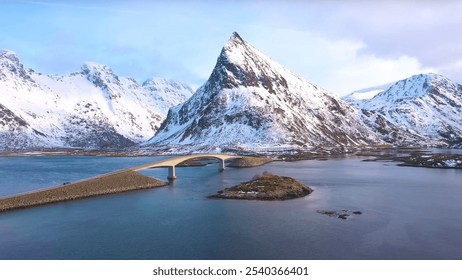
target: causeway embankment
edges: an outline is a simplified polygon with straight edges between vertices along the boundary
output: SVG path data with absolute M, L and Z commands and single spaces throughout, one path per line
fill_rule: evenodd
M 73 200 L 102 195 L 117 193 L 136 190 L 153 188 L 168 185 L 168 183 L 141 174 L 132 170 L 124 170 L 117 172 L 103 175 L 77 182 L 49 188 L 32 192 L 15 195 L 3 198 L 0 198 L 0 212 L 5 211 L 53 203 L 57 202 Z

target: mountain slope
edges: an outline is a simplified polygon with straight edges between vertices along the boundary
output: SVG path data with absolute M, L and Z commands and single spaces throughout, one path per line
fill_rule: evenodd
M 165 147 L 190 147 L 190 149 L 208 149 L 229 147 L 236 148 L 253 149 L 269 147 L 309 147 L 319 145 L 354 145 L 376 142 L 376 137 L 360 120 L 356 110 L 334 95 L 303 79 L 276 63 L 243 40 L 236 32 L 231 37 L 221 51 L 211 75 L 208 80 L 188 101 L 171 109 L 157 134 L 145 144 L 146 146 Z
M 0 54 L 0 130 L 0 140 L 3 144 L 3 150 L 37 147 L 66 147 L 119 148 L 145 141 L 155 133 L 166 116 L 168 108 L 191 97 L 192 91 L 188 86 L 158 78 L 146 81 L 142 87 L 134 79 L 116 76 L 108 66 L 87 62 L 80 71 L 66 76 L 51 76 L 37 73 L 31 69 L 25 69 L 14 52 L 3 50 Z M 162 84 L 158 89 L 152 84 Z M 169 99 L 170 94 L 173 98 Z
M 379 86 L 371 87 L 359 90 L 357 90 L 349 94 L 342 97 L 343 100 L 352 105 L 356 107 L 362 106 L 359 104 L 371 99 L 377 95 L 385 91 L 395 84 L 396 83 L 389 83 Z
M 360 105 L 365 123 L 381 134 L 383 139 L 390 143 L 403 144 L 440 144 L 460 147 L 462 143 L 462 86 L 453 82 L 445 77 L 435 74 L 420 74 L 398 82 L 388 89 Z

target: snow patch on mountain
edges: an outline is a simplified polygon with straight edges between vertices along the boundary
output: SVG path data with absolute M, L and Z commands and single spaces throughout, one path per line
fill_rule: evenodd
M 359 90 L 357 90 L 349 94 L 342 97 L 342 99 L 352 105 L 356 106 L 356 107 L 360 106 L 359 104 L 363 102 L 371 99 L 377 95 L 385 91 L 391 87 L 395 82 L 391 83 L 389 83 L 379 86 L 371 87 Z

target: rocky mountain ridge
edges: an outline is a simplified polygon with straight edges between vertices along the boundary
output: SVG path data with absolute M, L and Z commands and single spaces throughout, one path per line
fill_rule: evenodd
M 392 84 L 357 91 L 341 99 L 335 95 L 300 77 L 263 54 L 234 32 L 220 52 L 209 79 L 193 94 L 192 89 L 181 83 L 159 78 L 150 79 L 140 84 L 131 78 L 118 76 L 107 66 L 91 62 L 85 63 L 79 71 L 66 76 L 46 75 L 24 67 L 14 52 L 5 50 L 0 52 L 0 151 L 46 147 L 55 148 L 73 147 L 94 148 L 125 148 L 140 143 L 148 150 L 179 152 L 234 150 L 292 150 L 326 146 L 334 147 L 370 145 L 386 143 L 394 145 L 426 145 L 462 148 L 462 86 L 438 74 L 419 74 Z
M 4 49 L 0 54 L 0 150 L 9 150 L 48 147 L 122 148 L 145 141 L 156 132 L 166 115 L 169 108 L 185 100 L 191 96 L 193 90 L 184 84 L 160 78 L 154 78 L 146 81 L 141 85 L 131 78 L 117 76 L 109 67 L 95 63 L 85 63 L 80 71 L 66 76 L 45 75 L 24 67 L 15 53 Z
M 455 147 L 462 147 L 462 86 L 441 75 L 431 73 L 415 75 L 411 77 L 397 82 L 386 90 L 369 99 L 356 104 L 361 111 L 363 121 L 375 131 L 379 133 L 384 141 L 398 145 L 437 145 Z

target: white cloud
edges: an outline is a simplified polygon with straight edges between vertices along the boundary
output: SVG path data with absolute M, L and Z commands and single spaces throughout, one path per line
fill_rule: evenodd
M 407 78 L 413 75 L 421 73 L 436 72 L 434 69 L 428 68 L 423 68 L 421 64 L 416 58 L 403 55 L 395 59 L 389 59 L 381 58 L 371 55 L 357 55 L 352 60 L 346 61 L 345 65 L 340 65 L 328 78 L 327 84 L 331 85 L 333 91 L 338 94 L 343 95 L 350 93 L 355 90 L 383 84 Z
M 452 79 L 457 82 L 462 82 L 462 59 L 461 59 L 453 62 L 454 63 L 449 63 L 442 66 L 438 68 L 438 72 L 443 75 L 447 76 L 448 78 Z
M 0 39 L 1 48 L 9 48 L 17 51 L 25 65 L 47 73 L 67 73 L 78 70 L 83 61 L 91 60 L 114 67 L 114 71 L 122 75 L 134 76 L 140 81 L 155 75 L 178 79 L 194 85 L 202 84 L 209 77 L 221 48 L 233 31 L 238 31 L 244 39 L 280 63 L 306 79 L 341 95 L 357 89 L 405 78 L 417 73 L 433 71 L 447 76 L 458 82 L 462 81 L 462 38 L 457 31 L 462 22 L 459 12 L 462 8 L 462 1 L 295 1 L 224 1 L 215 5 L 208 1 L 115 1 L 109 5 L 104 1 L 65 3 L 44 0 L 34 1 L 29 0 L 10 4 L 0 10 L 0 25 L 10 26 L 4 30 Z M 35 9 L 23 9 L 30 6 Z
M 430 72 L 436 72 L 436 68 L 423 67 L 417 58 L 405 55 L 381 57 L 370 52 L 365 43 L 351 40 L 330 40 L 313 34 L 309 32 L 284 29 L 276 29 L 267 30 L 261 27 L 257 27 L 252 32 L 247 40 L 256 47 L 284 66 L 308 80 L 317 84 L 339 95 L 343 95 L 362 88 L 379 85 L 406 78 L 415 74 Z

